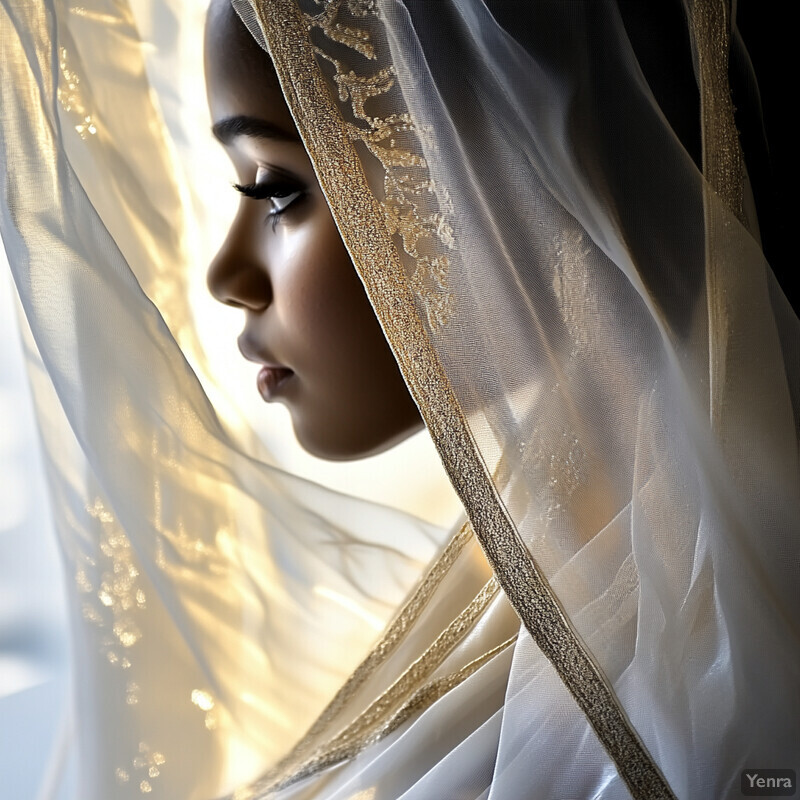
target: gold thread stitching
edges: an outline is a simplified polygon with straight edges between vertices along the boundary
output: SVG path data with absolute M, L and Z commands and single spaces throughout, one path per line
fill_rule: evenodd
M 413 716 L 418 715 L 481 668 L 485 664 L 515 642 L 518 638 L 515 634 L 455 672 L 433 680 L 419 688 L 406 702 L 377 729 L 350 740 L 344 741 L 316 756 L 301 766 L 296 772 L 265 787 L 260 785 L 256 790 L 258 794 L 258 800 L 265 800 L 270 794 L 287 787 L 322 770 L 353 758 L 368 747 L 378 742 L 396 730 Z
M 389 626 L 377 644 L 348 679 L 301 740 L 284 760 L 294 759 L 309 750 L 314 740 L 320 736 L 370 676 L 397 648 L 420 615 L 473 534 L 471 526 L 467 521 L 451 540 L 442 553 L 430 567 L 417 588 Z

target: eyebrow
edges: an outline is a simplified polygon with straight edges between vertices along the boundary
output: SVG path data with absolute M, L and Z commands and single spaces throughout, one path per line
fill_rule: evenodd
M 240 136 L 247 136 L 255 138 L 291 142 L 299 142 L 296 133 L 287 131 L 279 126 L 259 118 L 242 115 L 238 115 L 225 118 L 213 124 L 211 131 L 216 139 L 223 144 L 229 144 L 236 138 Z

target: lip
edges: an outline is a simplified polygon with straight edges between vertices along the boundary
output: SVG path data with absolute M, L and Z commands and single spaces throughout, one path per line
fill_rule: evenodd
M 260 370 L 257 377 L 257 385 L 259 392 L 264 400 L 268 402 L 274 400 L 280 390 L 290 378 L 294 375 L 293 371 L 287 368 L 265 365 Z
M 293 370 L 274 361 L 266 354 L 254 347 L 247 335 L 243 334 L 238 340 L 239 350 L 246 360 L 262 365 L 257 377 L 257 384 L 258 390 L 264 400 L 269 402 L 274 399 L 282 387 L 294 374 Z

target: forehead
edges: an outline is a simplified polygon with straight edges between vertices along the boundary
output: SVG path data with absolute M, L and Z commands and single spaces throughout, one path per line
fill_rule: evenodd
M 230 5 L 230 0 L 213 0 L 208 8 L 205 36 L 205 74 L 209 104 L 214 121 L 237 116 L 246 116 L 262 119 L 286 130 L 287 134 L 296 136 L 294 124 L 285 102 L 269 56 L 256 42 Z

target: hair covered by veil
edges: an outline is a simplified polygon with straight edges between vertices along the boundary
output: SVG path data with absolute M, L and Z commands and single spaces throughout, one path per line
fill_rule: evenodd
M 388 798 L 734 798 L 745 769 L 799 769 L 798 521 L 800 517 L 798 321 L 765 262 L 728 84 L 728 59 L 739 44 L 725 0 L 688 0 L 651 16 L 627 3 L 455 0 L 236 0 L 232 6 L 270 59 L 341 236 L 467 516 L 443 548 L 441 532 L 409 515 L 332 492 L 287 473 L 247 446 L 222 422 L 186 359 L 197 349 L 179 286 L 191 257 L 180 161 L 182 142 L 169 91 L 184 75 L 148 51 L 139 33 L 160 3 L 89 2 L 1 0 L 0 25 L 3 67 L 0 151 L 6 170 L 0 224 L 29 334 L 29 365 L 74 619 L 79 794 L 83 798 L 171 797 Z M 663 12 L 683 45 L 667 52 L 643 45 Z

